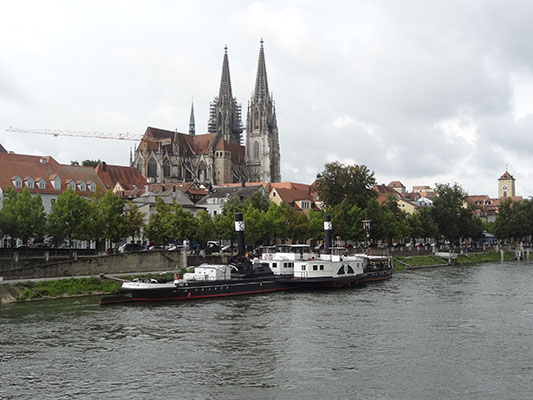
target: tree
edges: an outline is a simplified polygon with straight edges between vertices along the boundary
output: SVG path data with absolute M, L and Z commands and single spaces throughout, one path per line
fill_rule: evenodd
M 66 191 L 59 195 L 55 203 L 52 203 L 52 210 L 48 217 L 48 234 L 51 236 L 54 243 L 58 244 L 66 239 L 70 240 L 74 239 L 78 239 L 82 240 L 86 238 L 89 225 L 92 216 L 90 212 L 90 206 L 87 200 L 81 197 L 73 190 L 69 187 Z
M 263 225 L 265 234 L 264 239 L 265 243 L 275 243 L 279 239 L 285 239 L 288 235 L 288 222 L 287 213 L 288 207 L 284 206 L 279 206 L 275 203 L 271 202 L 266 212 L 262 214 Z
M 307 214 L 309 230 L 309 238 L 315 241 L 324 240 L 324 213 L 319 211 L 315 211 L 311 210 Z
M 125 204 L 124 200 L 114 195 L 112 191 L 108 190 L 103 197 L 96 202 L 95 207 L 94 223 L 98 234 L 97 238 L 103 238 L 115 243 L 119 241 L 126 236 L 128 236 L 129 230 L 125 216 L 124 211 Z
M 226 215 L 227 214 L 217 214 L 214 219 L 215 230 L 218 238 L 226 240 L 229 240 L 232 245 L 236 238 L 235 229 L 235 216 L 230 214 Z
M 196 220 L 192 214 L 183 210 L 182 206 L 175 202 L 171 205 L 167 204 L 160 197 L 156 201 L 155 213 L 150 216 L 149 222 L 145 229 L 145 235 L 153 241 L 159 244 L 166 244 L 176 240 L 191 239 L 195 238 L 195 233 L 197 229 L 197 224 Z
M 294 242 L 299 243 L 303 243 L 308 238 L 309 234 L 309 222 L 304 212 L 296 210 L 289 208 L 288 213 L 288 235 L 292 240 Z
M 434 220 L 438 227 L 439 232 L 444 238 L 452 243 L 457 244 L 462 237 L 473 237 L 480 235 L 481 227 L 481 223 L 476 221 L 471 208 L 465 206 L 466 193 L 459 184 L 455 183 L 454 185 L 444 184 L 436 184 L 437 196 L 433 202 L 432 215 Z
M 333 162 L 325 165 L 325 169 L 320 174 L 317 180 L 318 193 L 321 200 L 327 205 L 332 207 L 339 204 L 346 198 L 352 204 L 356 204 L 360 209 L 364 209 L 370 199 L 376 198 L 377 194 L 372 189 L 376 182 L 373 172 L 363 165 L 356 165 L 346 166 L 338 162 Z
M 334 234 L 342 239 L 346 242 L 347 240 L 360 241 L 364 238 L 362 223 L 363 217 L 363 211 L 356 205 L 350 203 L 348 199 L 344 199 L 341 203 L 328 209 L 328 213 L 331 214 L 333 226 Z
M 125 205 L 124 211 L 125 223 L 125 233 L 124 237 L 134 237 L 140 235 L 145 225 L 145 213 L 141 212 L 137 205 L 133 205 L 132 201 L 127 201 Z
M 4 195 L 3 207 L 0 211 L 0 232 L 13 238 L 19 238 L 26 244 L 30 238 L 43 239 L 46 227 L 46 218 L 41 198 L 39 194 L 32 196 L 26 187 L 19 193 L 15 192 L 12 188 L 7 188 Z
M 196 241 L 200 244 L 205 244 L 208 240 L 216 237 L 216 233 L 214 221 L 206 211 L 200 211 L 197 215 L 197 231 L 195 237 Z
M 268 197 L 261 192 L 262 191 L 257 190 L 249 196 L 244 200 L 243 205 L 244 209 L 247 209 L 249 205 L 251 205 L 256 209 L 260 210 L 261 211 L 267 211 L 269 208 L 269 201 Z

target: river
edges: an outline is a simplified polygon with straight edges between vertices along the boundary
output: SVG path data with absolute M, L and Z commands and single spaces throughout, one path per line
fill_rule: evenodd
M 100 307 L 97 298 L 70 299 L 0 306 L 0 399 L 373 399 L 531 399 L 533 391 L 533 264 L 515 262 L 416 270 L 396 273 L 391 280 L 356 289 L 322 292 L 284 293 L 176 303 Z

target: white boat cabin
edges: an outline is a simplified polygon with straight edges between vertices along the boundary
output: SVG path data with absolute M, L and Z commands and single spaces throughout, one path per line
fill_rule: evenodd
M 282 245 L 265 247 L 262 249 L 261 262 L 263 263 L 267 263 L 272 272 L 276 275 L 293 275 L 295 268 L 298 268 L 301 264 L 310 260 L 314 260 L 319 256 L 313 253 L 309 245 L 296 244 L 294 245 Z
M 340 278 L 348 276 L 353 276 L 363 274 L 364 263 L 364 259 L 359 257 L 344 257 L 342 253 L 346 250 L 343 248 L 331 248 L 331 254 L 321 254 L 316 258 L 300 263 L 294 267 L 294 278 L 323 278 L 336 277 Z
M 228 265 L 218 265 L 202 264 L 194 268 L 194 273 L 185 273 L 183 276 L 183 281 L 204 281 L 227 280 L 231 280 L 231 274 L 232 266 Z

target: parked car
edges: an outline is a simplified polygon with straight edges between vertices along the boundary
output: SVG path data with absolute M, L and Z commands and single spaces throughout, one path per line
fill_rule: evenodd
M 144 250 L 143 246 L 141 244 L 137 243 L 123 243 L 119 248 L 119 252 L 122 253 L 136 251 L 140 251 Z
M 205 249 L 206 254 L 210 254 L 215 252 L 219 252 L 220 250 L 220 246 L 218 242 L 214 241 L 208 241 Z

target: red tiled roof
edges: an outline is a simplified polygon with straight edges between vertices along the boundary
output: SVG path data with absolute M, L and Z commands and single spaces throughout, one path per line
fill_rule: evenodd
M 505 173 L 497 180 L 507 180 L 509 179 L 514 180 L 513 176 L 506 170 Z
M 0 187 L 3 189 L 10 187 L 20 192 L 23 188 L 15 188 L 12 182 L 13 177 L 31 177 L 37 182 L 39 177 L 48 177 L 45 189 L 39 189 L 36 183 L 33 189 L 29 189 L 31 193 L 52 194 L 59 194 L 66 190 L 66 183 L 72 180 L 77 181 L 85 181 L 87 185 L 87 191 L 81 191 L 76 186 L 76 193 L 84 195 L 90 195 L 91 193 L 88 186 L 91 182 L 95 182 L 97 188 L 101 191 L 105 191 L 105 187 L 93 168 L 89 167 L 75 166 L 60 164 L 50 156 L 43 157 L 39 156 L 23 155 L 11 153 L 0 153 Z M 60 190 L 55 190 L 50 181 L 55 179 L 59 174 L 62 185 Z
M 113 165 L 106 164 L 105 162 L 101 162 L 95 169 L 97 174 L 105 185 L 107 189 L 113 189 L 118 181 L 126 191 L 134 189 L 134 184 L 138 189 L 142 189 L 146 184 L 146 180 L 137 168 L 133 167 Z
M 399 181 L 392 181 L 386 186 L 393 187 L 400 187 L 405 188 L 405 186 Z

